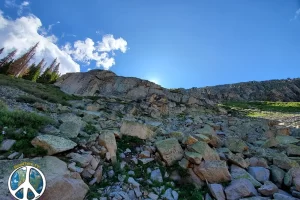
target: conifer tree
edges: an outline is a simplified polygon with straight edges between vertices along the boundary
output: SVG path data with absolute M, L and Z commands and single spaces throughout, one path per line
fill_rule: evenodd
M 49 68 L 50 72 L 52 73 L 54 70 L 57 64 L 57 58 L 55 58 L 48 68 Z
M 32 54 L 25 64 L 24 65 L 24 66 L 21 70 L 18 75 L 19 77 L 23 77 L 23 75 L 27 73 L 29 70 L 29 69 L 28 65 L 30 61 L 33 57 L 35 54 L 36 53 Z
M 13 62 L 13 60 L 10 61 L 3 64 L 5 65 L 2 65 L 2 67 L 0 67 L 0 74 L 7 74 L 7 69 L 8 71 L 9 67 Z
M 8 70 L 8 74 L 10 74 L 17 77 L 18 76 L 24 72 L 24 71 L 27 67 L 27 65 L 30 61 L 34 55 L 37 47 L 39 43 L 37 43 L 32 47 L 24 54 L 19 58 L 13 62 L 10 66 Z
M 49 83 L 53 82 L 52 79 L 53 79 L 57 80 L 54 78 L 57 77 L 53 75 L 53 71 L 54 72 L 57 64 L 59 69 L 59 65 L 57 63 L 57 58 L 55 58 L 51 64 L 47 67 L 40 77 L 39 76 L 38 82 L 45 83 Z
M 55 67 L 52 73 L 51 74 L 51 78 L 50 83 L 54 83 L 59 77 L 60 76 L 59 72 L 59 68 L 60 64 L 59 62 Z
M 36 81 L 40 75 L 42 67 L 44 63 L 44 59 L 42 59 L 38 64 L 38 65 L 33 64 L 29 67 L 28 71 L 22 78 L 36 82 Z
M 2 53 L 4 49 L 5 48 L 1 48 L 0 50 L 0 54 L 2 54 Z
M 8 63 L 12 60 L 17 51 L 18 50 L 14 50 L 11 52 L 5 57 L 0 60 L 0 69 L 2 67 Z
M 49 66 L 48 68 L 46 68 L 44 72 L 42 74 L 37 80 L 37 82 L 44 83 L 49 83 L 51 79 L 51 74 Z

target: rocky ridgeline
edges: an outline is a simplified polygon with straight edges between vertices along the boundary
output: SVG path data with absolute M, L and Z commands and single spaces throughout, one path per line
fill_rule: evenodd
M 234 117 L 227 114 L 225 110 L 219 109 L 208 99 L 182 95 L 181 90 L 172 91 L 164 89 L 153 83 L 133 78 L 116 77 L 112 72 L 102 71 L 91 71 L 87 73 L 65 74 L 57 84 L 65 91 L 72 94 L 91 96 L 99 94 L 98 98 L 69 101 L 72 106 L 64 106 L 47 102 L 36 104 L 16 102 L 17 96 L 27 94 L 10 87 L 0 87 L 1 99 L 12 109 L 16 108 L 53 117 L 55 123 L 44 126 L 30 144 L 47 150 L 47 157 L 27 158 L 18 152 L 10 152 L 16 141 L 8 138 L 1 143 L 0 166 L 0 199 L 8 200 L 7 180 L 13 166 L 23 161 L 33 162 L 39 164 L 47 179 L 47 189 L 42 199 L 49 200 L 79 200 L 88 199 L 97 200 L 120 199 L 131 200 L 140 199 L 155 200 L 199 199 L 200 197 L 191 196 L 182 198 L 183 185 L 192 184 L 201 191 L 206 191 L 203 195 L 204 199 L 230 200 L 245 199 L 251 200 L 277 199 L 295 200 L 300 199 L 300 135 L 298 129 L 287 127 L 278 121 Z
M 300 101 L 300 78 L 296 79 L 274 80 L 258 82 L 255 81 L 242 83 L 222 85 L 210 87 L 186 89 L 166 89 L 154 83 L 136 78 L 131 78 L 118 76 L 111 71 L 95 70 L 84 73 L 69 73 L 61 77 L 55 85 L 59 86 L 64 92 L 84 96 L 96 96 L 100 95 L 109 96 L 113 96 L 135 100 L 140 99 L 144 99 L 154 94 L 162 97 L 174 102 L 179 103 L 205 105 L 229 100 L 234 101 Z

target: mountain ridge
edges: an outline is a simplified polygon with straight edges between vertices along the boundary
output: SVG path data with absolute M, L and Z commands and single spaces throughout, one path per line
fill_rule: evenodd
M 102 95 L 115 96 L 134 100 L 146 98 L 148 96 L 155 94 L 164 96 L 168 99 L 180 103 L 186 103 L 191 102 L 199 103 L 202 101 L 212 101 L 216 103 L 227 101 L 300 101 L 300 78 L 259 81 L 253 81 L 202 87 L 195 87 L 188 89 L 181 88 L 175 89 L 168 89 L 150 81 L 141 79 L 134 77 L 125 77 L 116 75 L 114 72 L 102 70 L 93 70 L 86 72 L 68 73 L 59 78 L 55 84 L 57 86 L 64 92 L 81 96 L 95 96 Z

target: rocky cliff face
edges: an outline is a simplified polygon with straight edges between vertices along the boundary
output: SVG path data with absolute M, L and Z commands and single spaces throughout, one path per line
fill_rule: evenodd
M 149 81 L 143 80 L 136 78 L 118 76 L 112 72 L 100 70 L 94 70 L 84 73 L 69 73 L 61 77 L 55 85 L 59 86 L 61 90 L 67 93 L 83 96 L 114 96 L 133 100 L 144 99 L 154 94 L 165 98 L 173 102 L 203 105 L 212 103 L 211 101 L 216 102 L 229 101 L 248 101 L 252 100 L 271 101 L 300 101 L 300 79 L 275 80 L 258 82 L 255 81 L 242 83 L 222 85 L 202 88 L 182 89 L 167 89 Z

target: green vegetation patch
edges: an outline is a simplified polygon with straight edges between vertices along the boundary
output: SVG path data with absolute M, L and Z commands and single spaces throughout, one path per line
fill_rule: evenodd
M 93 134 L 97 132 L 97 128 L 93 125 L 91 123 L 87 123 L 83 130 L 85 132 L 89 134 Z
M 222 105 L 228 108 L 245 109 L 257 109 L 261 111 L 283 112 L 285 113 L 296 112 L 300 112 L 300 102 L 275 102 L 264 101 L 260 101 L 256 102 L 227 102 Z
M 23 91 L 33 95 L 38 98 L 54 103 L 59 103 L 63 105 L 69 105 L 68 100 L 79 100 L 83 98 L 72 95 L 69 95 L 63 92 L 57 87 L 53 85 L 37 83 L 19 78 L 15 78 L 7 75 L 0 74 L 0 86 L 8 86 L 15 87 Z
M 22 102 L 32 104 L 37 102 L 39 103 L 43 103 L 44 101 L 39 98 L 38 98 L 34 96 L 20 95 L 22 96 L 20 96 L 15 100 L 18 102 Z
M 0 109 L 0 132 L 5 131 L 5 133 L 0 139 L 2 141 L 5 139 L 15 139 L 17 142 L 13 145 L 13 150 L 23 153 L 27 156 L 44 155 L 46 154 L 46 151 L 40 148 L 36 148 L 31 145 L 31 140 L 36 137 L 39 129 L 44 125 L 54 123 L 50 118 L 33 113 L 21 111 L 10 111 L 4 108 Z
M 279 102 L 259 101 L 255 101 L 257 102 L 251 101 L 253 102 L 226 102 L 218 105 L 229 111 L 229 113 L 235 114 L 238 115 L 244 115 L 249 117 L 264 118 L 273 118 L 273 119 L 277 118 L 288 117 L 289 115 L 293 115 L 299 113 L 300 115 L 300 102 Z
M 123 135 L 121 139 L 117 139 L 118 152 L 121 151 L 119 152 L 124 152 L 127 148 L 132 149 L 130 150 L 135 151 L 135 147 L 137 147 L 145 144 L 145 141 L 136 137 L 132 136 L 129 136 Z
M 180 199 L 185 200 L 200 200 L 204 199 L 203 196 L 205 192 L 205 190 L 201 190 L 196 188 L 193 184 L 183 184 L 180 186 L 180 190 L 178 191 Z

